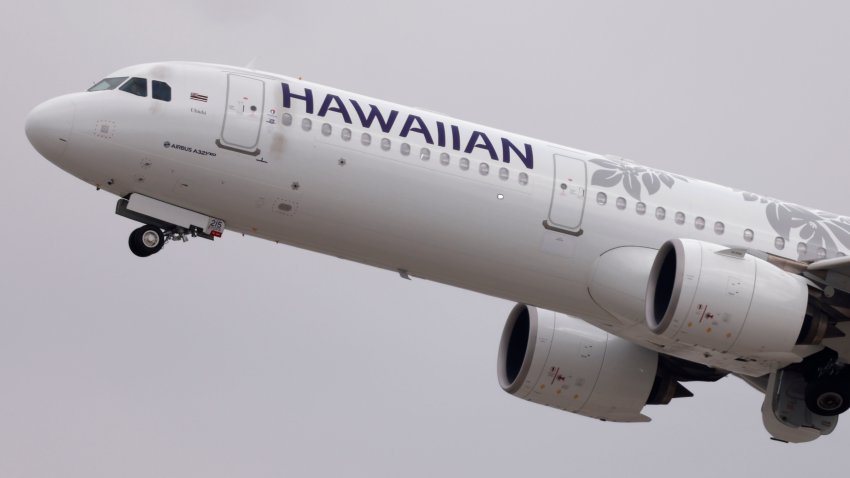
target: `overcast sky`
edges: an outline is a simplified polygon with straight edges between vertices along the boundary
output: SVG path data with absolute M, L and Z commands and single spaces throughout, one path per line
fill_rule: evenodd
M 39 156 L 26 141 L 22 126 L 27 112 L 42 100 L 80 90 L 122 66 L 161 60 L 192 60 L 244 65 L 257 56 L 256 67 L 427 109 L 594 152 L 616 154 L 660 168 L 844 214 L 850 213 L 847 184 L 850 170 L 850 6 L 847 2 L 757 1 L 417 1 L 148 1 L 140 2 L 16 2 L 5 9 L 1 35 L 3 104 L 0 180 L 0 476 L 56 478 L 359 476 L 690 476 L 800 476 L 847 473 L 850 415 L 831 436 L 796 447 L 770 441 L 760 422 L 761 395 L 735 378 L 689 386 L 697 396 L 645 410 L 654 422 L 635 425 L 604 423 L 522 401 L 500 391 L 494 370 L 498 340 L 511 302 L 420 280 L 406 281 L 391 273 L 231 233 L 213 243 L 196 239 L 143 261 L 129 253 L 126 236 L 138 225 L 113 213 L 116 198 L 78 181 Z

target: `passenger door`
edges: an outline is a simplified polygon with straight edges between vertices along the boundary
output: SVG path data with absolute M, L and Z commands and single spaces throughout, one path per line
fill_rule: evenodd
M 216 141 L 219 147 L 255 156 L 260 154 L 258 147 L 263 112 L 265 84 L 262 80 L 238 74 L 229 73 L 227 87 L 227 101 L 222 128 L 220 141 Z
M 582 234 L 581 226 L 585 204 L 586 194 L 586 164 L 584 160 L 560 154 L 554 154 L 554 173 L 553 188 L 548 220 L 546 224 L 547 228 L 574 235 Z

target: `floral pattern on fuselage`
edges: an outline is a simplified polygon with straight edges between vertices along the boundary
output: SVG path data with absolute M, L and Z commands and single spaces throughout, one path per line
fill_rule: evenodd
M 795 204 L 789 203 L 747 192 L 742 192 L 744 199 L 749 202 L 758 202 L 766 205 L 766 216 L 770 225 L 778 235 L 787 241 L 791 239 L 792 232 L 798 235 L 801 241 L 797 248 L 798 255 L 800 260 L 811 260 L 820 259 L 838 254 L 838 243 L 850 250 L 850 218 L 823 211 L 809 209 Z
M 651 196 L 659 191 L 663 185 L 671 189 L 677 180 L 688 182 L 686 178 L 661 171 L 657 171 L 646 167 L 626 162 L 620 162 L 608 159 L 596 158 L 588 160 L 601 167 L 594 172 L 591 178 L 591 185 L 603 187 L 614 187 L 621 182 L 627 193 L 634 199 L 639 201 L 644 190 Z

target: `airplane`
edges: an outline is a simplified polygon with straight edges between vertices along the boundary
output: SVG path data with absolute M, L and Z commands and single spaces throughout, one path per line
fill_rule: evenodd
M 193 62 L 164 62 L 132 66 L 116 71 L 84 91 L 53 98 L 35 107 L 26 117 L 25 132 L 36 152 L 75 177 L 117 196 L 116 213 L 142 224 L 129 235 L 129 249 L 139 257 L 151 257 L 169 243 L 221 238 L 225 229 L 389 270 L 407 279 L 415 276 L 517 302 L 506 321 L 498 351 L 497 376 L 503 390 L 525 400 L 604 421 L 646 422 L 645 407 L 693 395 L 682 383 L 735 376 L 764 393 L 761 416 L 770 438 L 796 444 L 832 433 L 850 401 L 850 218 L 648 167 L 617 156 L 596 154 L 289 77 L 245 68 Z

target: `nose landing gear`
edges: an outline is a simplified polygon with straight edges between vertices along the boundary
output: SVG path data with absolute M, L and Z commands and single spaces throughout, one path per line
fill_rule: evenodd
M 225 225 L 223 220 L 192 211 L 148 197 L 133 193 L 127 197 L 119 199 L 116 208 L 116 214 L 146 224 L 130 233 L 128 244 L 131 250 L 137 257 L 147 257 L 161 250 L 165 243 L 169 241 L 178 241 L 187 242 L 190 237 L 200 237 L 211 240 L 222 235 Z
M 131 252 L 139 257 L 147 257 L 160 251 L 168 241 L 185 242 L 189 241 L 189 236 L 194 237 L 199 237 L 197 231 L 186 232 L 181 228 L 173 228 L 165 231 L 159 227 L 154 225 L 145 225 L 132 231 L 128 241 Z
M 134 230 L 129 237 L 129 248 L 137 257 L 147 257 L 161 250 L 166 241 L 166 237 L 161 229 L 155 226 L 150 225 L 146 225 Z

